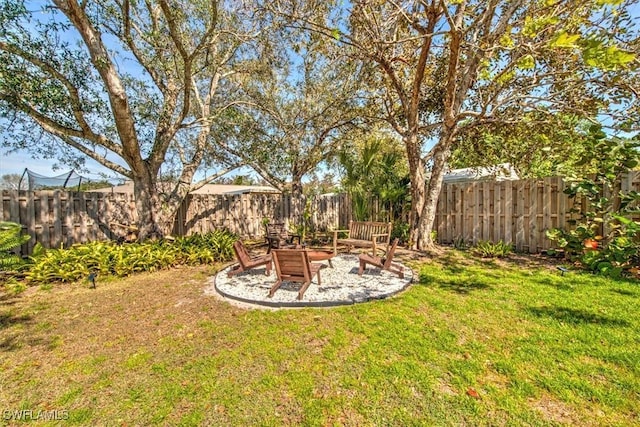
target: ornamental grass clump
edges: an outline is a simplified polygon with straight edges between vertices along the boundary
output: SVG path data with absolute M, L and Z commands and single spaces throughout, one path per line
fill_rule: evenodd
M 503 242 L 502 240 L 495 243 L 488 241 L 479 241 L 475 247 L 472 250 L 473 253 L 480 256 L 484 258 L 502 258 L 508 256 L 512 251 L 512 246 Z

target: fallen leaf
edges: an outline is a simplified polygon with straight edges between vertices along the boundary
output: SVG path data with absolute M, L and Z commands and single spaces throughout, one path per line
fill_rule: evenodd
M 480 396 L 478 392 L 473 388 L 469 387 L 466 392 L 467 394 L 468 395 L 476 399 L 480 399 Z

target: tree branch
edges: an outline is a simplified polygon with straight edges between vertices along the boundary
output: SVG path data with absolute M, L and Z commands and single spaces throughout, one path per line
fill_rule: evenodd
M 105 47 L 98 32 L 87 17 L 84 10 L 79 6 L 76 0 L 53 0 L 55 4 L 68 18 L 80 34 L 90 54 L 92 62 L 104 82 L 116 125 L 122 144 L 122 156 L 132 168 L 140 173 L 146 169 L 141 156 L 132 112 L 130 108 L 125 88 Z

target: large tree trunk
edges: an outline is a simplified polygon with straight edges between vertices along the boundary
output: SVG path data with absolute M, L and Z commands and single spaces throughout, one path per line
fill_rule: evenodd
M 409 242 L 411 249 L 415 250 L 419 249 L 418 245 L 419 239 L 419 227 L 420 219 L 425 201 L 425 165 L 422 159 L 417 134 L 412 134 L 404 137 L 408 159 L 411 187 L 411 208 L 409 220 L 410 235 L 409 236 Z
M 296 177 L 294 176 L 292 180 L 291 189 L 291 211 L 290 216 L 293 220 L 296 227 L 300 227 L 304 226 L 304 220 L 305 222 L 304 214 L 306 201 L 303 194 L 303 189 L 302 184 L 301 177 Z M 301 236 L 301 240 L 302 238 L 305 236 Z
M 145 162 L 145 167 L 142 173 L 135 173 L 133 177 L 135 203 L 138 216 L 138 240 L 142 241 L 154 238 L 161 238 L 171 233 L 174 223 L 176 213 L 189 191 L 192 173 L 183 173 L 178 183 L 170 194 L 166 194 L 168 189 L 159 189 L 157 185 L 157 172 Z
M 149 173 L 134 175 L 133 179 L 136 210 L 138 214 L 138 239 L 142 241 L 151 238 L 159 238 L 163 236 L 162 230 L 157 221 L 156 215 L 157 209 L 160 205 L 156 185 L 155 178 Z
M 451 153 L 450 148 L 451 142 L 449 137 L 443 137 L 444 139 L 439 142 L 434 152 L 433 161 L 433 165 L 430 178 L 426 184 L 426 197 L 416 229 L 417 240 L 416 245 L 417 249 L 422 250 L 430 250 L 434 249 L 435 245 L 432 234 L 439 197 L 441 192 L 442 184 L 446 166 Z

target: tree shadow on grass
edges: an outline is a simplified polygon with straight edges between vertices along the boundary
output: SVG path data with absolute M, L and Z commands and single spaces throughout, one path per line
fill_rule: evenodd
M 573 286 L 565 282 L 560 281 L 551 277 L 544 277 L 532 279 L 533 282 L 543 285 L 547 286 L 552 287 L 561 291 L 570 291 L 574 289 Z
M 19 323 L 26 323 L 32 320 L 32 316 L 23 315 L 15 316 L 9 313 L 0 313 L 0 330 L 5 329 Z
M 20 292 L 9 292 L 4 290 L 2 285 L 4 284 L 0 283 L 0 307 L 14 305 L 18 300 L 21 294 Z
M 465 283 L 457 282 L 445 282 L 443 283 L 438 283 L 437 286 L 442 289 L 454 292 L 460 294 L 465 295 L 469 294 L 474 291 L 485 290 L 491 289 L 491 287 L 485 283 L 477 282 L 463 282 Z
M 568 324 L 578 325 L 585 324 L 591 324 L 616 327 L 627 327 L 631 325 L 625 320 L 604 316 L 584 310 L 582 310 L 556 306 L 550 307 L 543 306 L 545 307 L 529 307 L 525 310 L 538 317 L 549 317 Z
M 18 349 L 25 345 L 32 347 L 44 347 L 50 351 L 57 347 L 57 337 L 49 333 L 35 332 L 29 326 L 34 320 L 32 316 L 28 315 L 14 315 L 6 312 L 0 314 L 0 343 L 0 352 L 10 352 Z M 15 325 L 21 325 L 16 329 L 11 329 Z M 20 327 L 23 325 L 28 325 L 24 330 Z
M 15 336 L 10 336 L 0 339 L 0 352 L 8 352 L 16 350 L 19 348 L 18 339 L 17 341 L 17 336 L 13 335 Z
M 8 329 L 17 324 L 28 323 L 32 321 L 32 317 L 23 315 L 16 316 L 9 313 L 0 313 L 0 332 Z M 19 344 L 18 335 L 5 335 L 4 337 L 0 337 L 0 352 L 5 352 L 12 351 L 18 348 Z
M 629 290 L 621 289 L 612 289 L 611 291 L 612 293 L 616 293 L 620 295 L 627 296 L 635 298 L 639 297 L 637 296 L 639 295 L 635 292 Z

